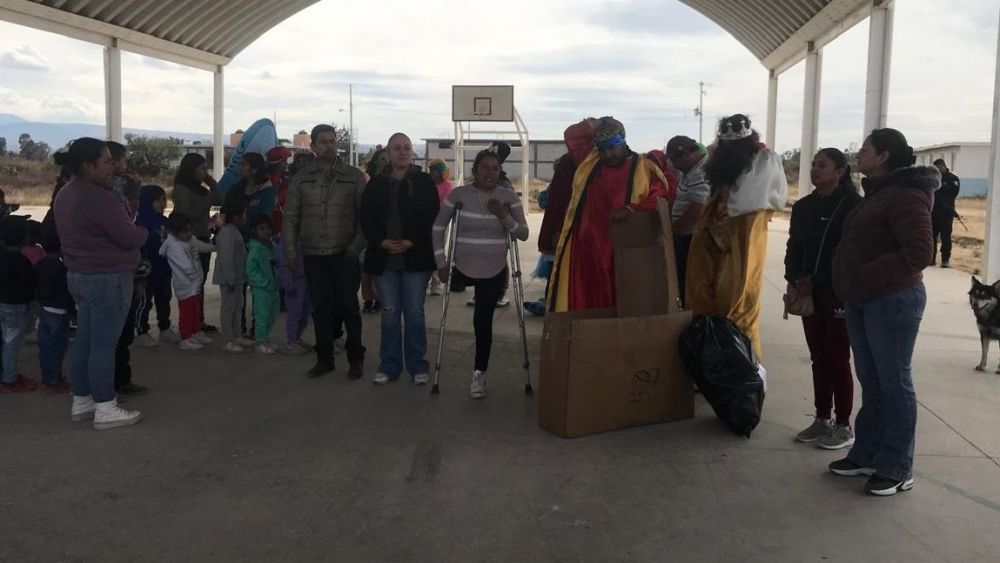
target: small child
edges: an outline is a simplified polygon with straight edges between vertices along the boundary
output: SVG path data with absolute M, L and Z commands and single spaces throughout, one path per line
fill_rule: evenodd
M 145 185 L 140 190 L 137 223 L 147 229 L 149 236 L 141 252 L 150 262 L 151 269 L 142 290 L 145 296 L 143 306 L 138 313 L 136 344 L 143 347 L 154 347 L 158 344 L 149 333 L 150 329 L 149 320 L 151 309 L 155 306 L 159 334 L 158 342 L 179 343 L 180 337 L 171 327 L 170 315 L 171 289 L 171 270 L 168 260 L 159 254 L 159 250 L 167 235 L 167 219 L 164 213 L 167 203 L 167 196 L 162 187 L 155 185 Z
M 268 215 L 257 215 L 250 221 L 249 230 L 252 236 L 248 246 L 248 253 L 246 265 L 246 276 L 251 288 L 253 300 L 254 331 L 257 353 L 268 355 L 276 353 L 277 348 L 268 341 L 278 312 L 278 289 L 273 270 L 272 227 Z
M 225 222 L 216 235 L 215 239 L 217 254 L 212 283 L 219 286 L 221 298 L 220 328 L 226 342 L 222 350 L 231 353 L 242 353 L 245 348 L 254 346 L 255 342 L 242 336 L 241 322 L 244 308 L 244 286 L 246 282 L 246 248 L 241 232 L 246 222 L 244 205 L 238 201 L 232 201 L 223 206 L 222 213 Z
M 35 299 L 36 276 L 30 261 L 20 251 L 27 236 L 27 227 L 25 219 L 8 217 L 0 221 L 0 232 L 3 246 L 0 250 L 0 330 L 3 336 L 2 353 L 2 374 L 0 374 L 0 393 L 17 393 L 34 391 L 37 387 L 37 383 L 20 375 L 18 363 L 18 356 L 28 329 L 29 304 Z
M 275 255 L 278 273 L 283 291 L 287 314 L 285 327 L 287 342 L 283 352 L 290 355 L 304 355 L 310 352 L 310 348 L 301 341 L 301 337 L 308 324 L 311 306 L 307 280 L 305 275 L 303 254 L 300 248 L 297 254 L 297 263 L 294 269 L 289 267 L 284 249 L 284 237 L 280 234 L 276 237 L 275 250 Z
M 6 196 L 4 191 L 0 188 L 0 221 L 2 221 L 20 208 L 20 204 L 8 204 L 6 201 Z
M 39 307 L 38 345 L 41 374 L 44 388 L 50 394 L 61 394 L 69 392 L 70 387 L 63 377 L 62 367 L 69 341 L 70 312 L 75 308 L 72 296 L 68 290 L 67 269 L 62 258 L 59 237 L 54 231 L 42 234 L 41 244 L 47 255 L 35 267 L 37 278 L 37 300 Z
M 167 258 L 172 271 L 173 288 L 178 300 L 179 314 L 180 343 L 179 348 L 186 351 L 198 350 L 213 341 L 202 332 L 200 309 L 203 274 L 198 256 L 199 252 L 208 253 L 214 251 L 214 247 L 193 237 L 190 219 L 184 214 L 173 212 L 168 218 L 167 225 L 169 233 L 167 239 L 161 246 L 159 254 Z

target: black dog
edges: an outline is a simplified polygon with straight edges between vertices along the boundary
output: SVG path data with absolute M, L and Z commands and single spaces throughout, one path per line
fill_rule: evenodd
M 982 355 L 980 363 L 975 369 L 979 371 L 985 371 L 987 360 L 989 344 L 992 340 L 1000 341 L 1000 280 L 992 285 L 983 284 L 973 276 L 972 281 L 972 287 L 969 292 L 970 305 L 975 315 L 982 345 Z M 997 373 L 1000 373 L 999 367 Z

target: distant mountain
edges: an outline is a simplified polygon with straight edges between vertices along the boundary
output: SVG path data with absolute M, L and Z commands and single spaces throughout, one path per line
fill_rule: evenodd
M 15 115 L 9 114 L 0 114 L 0 137 L 7 138 L 7 146 L 9 150 L 16 150 L 18 137 L 24 133 L 29 134 L 33 140 L 47 143 L 54 150 L 61 148 L 74 139 L 87 136 L 101 139 L 105 137 L 105 125 L 74 123 L 55 123 L 27 121 Z M 148 136 L 163 137 L 175 137 L 190 142 L 194 141 L 211 142 L 212 134 L 125 128 L 123 133 L 131 133 Z

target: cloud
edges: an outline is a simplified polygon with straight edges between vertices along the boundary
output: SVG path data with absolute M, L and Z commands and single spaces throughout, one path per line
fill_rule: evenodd
M 254 75 L 254 78 L 265 80 L 272 80 L 276 77 L 267 69 L 261 71 Z
M 24 45 L 18 48 L 4 52 L 0 57 L 0 67 L 17 70 L 34 71 L 46 71 L 51 68 L 44 57 L 28 45 Z

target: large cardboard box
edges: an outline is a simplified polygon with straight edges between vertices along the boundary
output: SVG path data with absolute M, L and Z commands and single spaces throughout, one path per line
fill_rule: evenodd
M 561 437 L 576 437 L 633 426 L 686 419 L 694 417 L 694 392 L 679 353 L 680 335 L 690 322 L 691 313 L 680 311 L 669 212 L 664 201 L 655 212 L 637 213 L 625 224 L 615 226 L 612 233 L 615 248 L 617 309 L 591 310 L 548 314 L 543 335 L 541 366 L 538 393 L 540 425 Z

